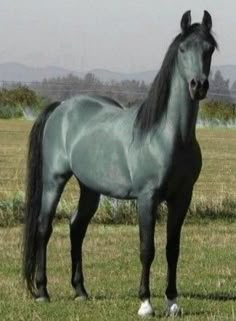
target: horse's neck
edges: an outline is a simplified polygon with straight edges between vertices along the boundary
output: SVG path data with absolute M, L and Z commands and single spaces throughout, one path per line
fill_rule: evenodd
M 190 143 L 195 140 L 195 131 L 198 109 L 199 105 L 198 102 L 192 100 L 190 96 L 188 86 L 186 82 L 179 73 L 178 68 L 176 67 L 171 81 L 170 94 L 169 98 L 166 112 L 163 116 L 162 121 L 164 126 L 164 130 L 166 130 L 169 136 L 169 139 L 178 144 L 185 145 Z

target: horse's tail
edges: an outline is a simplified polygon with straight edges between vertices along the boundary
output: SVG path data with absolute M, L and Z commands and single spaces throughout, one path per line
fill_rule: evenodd
M 35 289 L 35 281 L 34 283 L 36 268 L 36 253 L 38 226 L 38 219 L 41 207 L 42 189 L 43 184 L 42 179 L 42 166 L 43 160 L 42 149 L 43 133 L 47 120 L 56 107 L 60 105 L 58 101 L 48 106 L 39 116 L 35 122 L 30 133 L 29 140 L 29 144 L 27 164 L 27 180 L 26 187 L 25 210 L 25 215 L 24 222 L 25 224 L 23 240 L 23 277 L 26 282 L 28 290 L 33 294 Z

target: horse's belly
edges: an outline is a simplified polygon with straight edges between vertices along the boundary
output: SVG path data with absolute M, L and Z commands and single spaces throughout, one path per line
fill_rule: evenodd
M 86 166 L 78 163 L 78 166 L 74 166 L 73 171 L 75 175 L 81 183 L 82 183 L 86 186 L 104 195 L 117 198 L 123 199 L 130 198 L 132 193 L 131 185 L 129 179 L 121 169 L 114 166 L 116 165 L 105 168 L 101 166 L 94 166 L 89 169 L 90 165 L 95 165 L 91 162 L 87 162 Z
M 98 137 L 88 137 L 83 139 L 74 146 L 71 158 L 71 165 L 74 175 L 86 186 L 102 194 L 113 197 L 120 198 L 128 198 L 132 197 L 131 180 L 126 157 L 123 146 L 121 144 L 110 137 Z

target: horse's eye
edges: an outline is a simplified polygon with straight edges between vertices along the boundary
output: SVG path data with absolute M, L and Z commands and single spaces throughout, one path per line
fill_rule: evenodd
M 186 52 L 185 51 L 184 47 L 180 45 L 179 48 L 180 52 L 182 53 Z

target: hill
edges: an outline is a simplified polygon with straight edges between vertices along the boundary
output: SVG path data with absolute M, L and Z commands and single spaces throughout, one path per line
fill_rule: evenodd
M 61 77 L 69 75 L 67 74 L 72 74 L 79 77 L 83 77 L 87 72 L 81 72 L 76 71 L 63 68 L 55 66 L 50 66 L 39 68 L 27 66 L 23 64 L 15 63 L 5 63 L 0 65 L 0 81 L 15 81 L 24 82 L 41 81 L 46 78 L 47 79 L 57 77 Z M 88 72 L 92 73 L 99 79 L 104 82 L 115 81 L 130 80 L 143 81 L 146 83 L 151 83 L 153 80 L 158 70 L 154 70 L 132 73 L 128 73 L 116 72 L 104 69 L 93 69 Z M 219 66 L 212 66 L 213 75 L 216 70 L 220 70 L 224 78 L 225 79 L 229 79 L 231 85 L 236 79 L 236 65 L 223 65 Z

